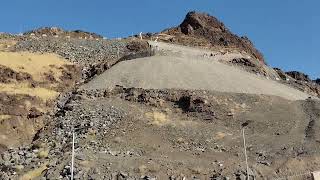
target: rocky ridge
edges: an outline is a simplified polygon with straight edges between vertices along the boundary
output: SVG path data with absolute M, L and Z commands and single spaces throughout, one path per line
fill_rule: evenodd
M 44 37 L 49 37 L 47 36 L 56 37 L 77 38 L 84 39 L 103 39 L 103 36 L 99 35 L 95 33 L 88 32 L 80 30 L 68 31 L 62 29 L 57 27 L 44 27 L 42 28 L 41 28 L 33 30 L 23 33 L 23 35 L 27 36 Z
M 214 47 L 233 48 L 239 49 L 239 51 L 244 51 L 251 55 L 255 58 L 259 60 L 260 62 L 265 63 L 263 56 L 254 46 L 252 42 L 246 37 L 239 37 L 231 32 L 225 25 L 216 18 L 208 14 L 195 12 L 189 12 L 186 16 L 183 22 L 177 27 L 168 29 L 162 32 L 162 33 L 174 36 L 170 41 L 189 46 L 204 46 L 210 48 Z
M 301 72 L 295 71 L 293 71 L 285 72 L 278 68 L 274 68 L 275 70 L 278 74 L 281 79 L 281 82 L 295 88 L 299 90 L 307 93 L 316 97 L 320 97 L 320 85 L 319 80 L 311 80 L 308 75 L 305 74 Z

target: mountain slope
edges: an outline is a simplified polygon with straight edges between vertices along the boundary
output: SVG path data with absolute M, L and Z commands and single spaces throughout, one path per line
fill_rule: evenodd
M 241 38 L 231 33 L 223 24 L 213 17 L 206 14 L 191 12 L 179 27 L 172 28 L 160 33 L 142 35 L 143 41 L 131 36 L 126 39 L 106 40 L 95 34 L 79 31 L 67 31 L 57 28 L 42 28 L 20 35 L 0 35 L 0 87 L 0 139 L 0 179 L 71 179 L 72 142 L 74 131 L 75 147 L 74 179 L 177 179 L 247 179 L 272 179 L 283 178 L 300 173 L 307 173 L 301 179 L 311 178 L 311 172 L 320 169 L 319 141 L 320 101 L 304 92 L 291 87 L 309 87 L 311 81 L 305 75 L 294 72 L 285 73 L 267 66 L 261 55 L 246 38 Z M 242 132 L 244 125 L 250 174 L 246 172 Z M 39 122 L 37 127 L 33 129 L 33 122 Z

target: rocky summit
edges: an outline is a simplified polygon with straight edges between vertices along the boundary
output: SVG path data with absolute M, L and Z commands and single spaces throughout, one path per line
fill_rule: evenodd
M 182 44 L 187 43 L 184 45 L 201 44 L 205 44 L 210 47 L 217 47 L 236 48 L 241 51 L 245 51 L 251 55 L 255 58 L 264 63 L 264 59 L 262 54 L 256 49 L 250 40 L 246 37 L 239 37 L 231 32 L 225 25 L 216 18 L 205 13 L 189 12 L 186 16 L 182 23 L 177 27 L 169 29 L 163 32 L 170 35 L 177 35 L 188 36 L 185 43 L 184 40 L 180 40 Z
M 314 172 L 320 169 L 319 157 L 320 125 L 320 79 L 313 80 L 306 74 L 296 71 L 286 71 L 268 66 L 262 54 L 247 37 L 240 37 L 234 34 L 218 19 L 205 13 L 189 12 L 181 24 L 156 33 L 144 33 L 125 38 L 107 39 L 95 33 L 78 30 L 70 31 L 55 27 L 38 28 L 19 35 L 4 33 L 0 34 L 0 180 L 61 179 L 101 179 L 120 180 L 147 179 L 151 180 L 220 179 L 286 179 L 290 177 L 301 179 L 311 179 Z

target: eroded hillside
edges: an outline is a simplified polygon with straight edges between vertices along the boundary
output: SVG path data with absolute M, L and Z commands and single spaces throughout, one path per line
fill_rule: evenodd
M 0 115 L 1 119 L 0 132 L 0 144 L 3 146 L 13 147 L 17 145 L 26 144 L 30 143 L 35 133 L 44 125 L 47 113 L 51 111 L 55 101 L 59 94 L 70 90 L 74 87 L 76 82 L 81 78 L 79 67 L 53 54 L 37 54 L 25 52 L 0 52 Z

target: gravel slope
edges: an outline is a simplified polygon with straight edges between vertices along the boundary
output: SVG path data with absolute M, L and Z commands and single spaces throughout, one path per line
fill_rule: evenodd
M 87 84 L 82 87 L 84 89 L 97 89 L 112 88 L 117 85 L 121 85 L 125 87 L 137 87 L 149 89 L 159 89 L 170 88 L 174 89 L 207 90 L 212 90 L 224 92 L 275 95 L 291 100 L 298 100 L 308 98 L 308 95 L 304 93 L 271 80 L 266 79 L 227 65 L 215 61 L 198 58 L 185 58 L 170 56 L 154 56 L 152 57 L 142 58 L 119 63 Z

